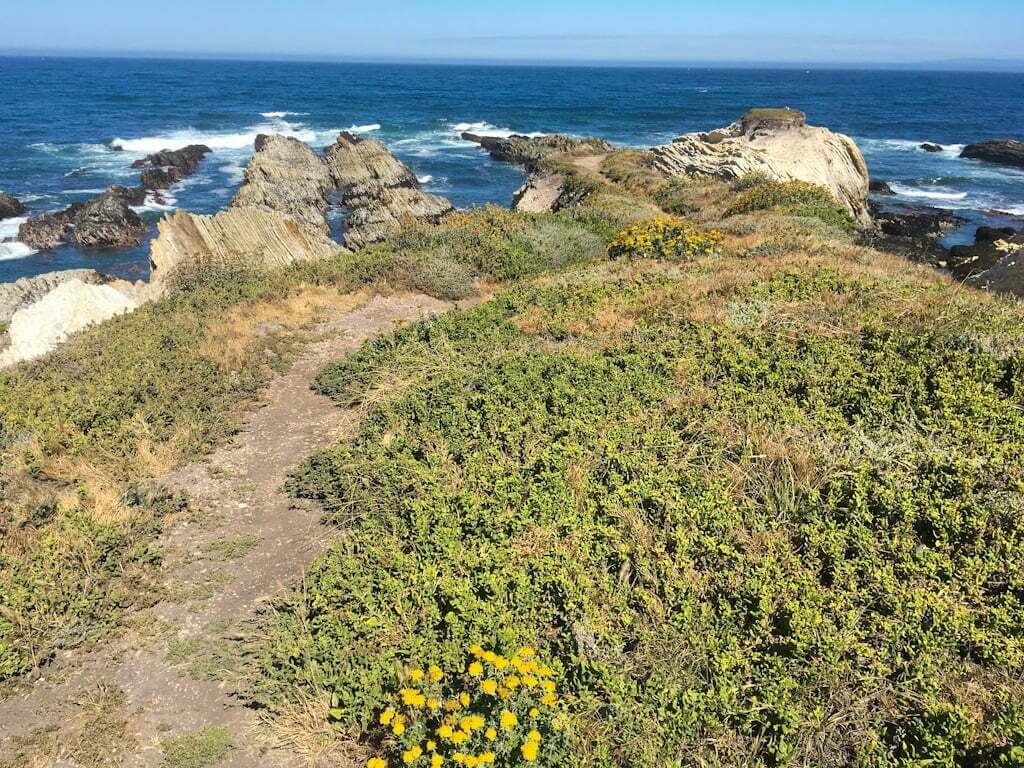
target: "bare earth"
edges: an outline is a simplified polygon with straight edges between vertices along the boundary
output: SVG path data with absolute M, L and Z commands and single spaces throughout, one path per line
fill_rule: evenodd
M 330 531 L 319 524 L 320 510 L 297 504 L 281 491 L 287 472 L 310 454 L 335 442 L 357 418 L 309 389 L 314 376 L 325 363 L 357 349 L 366 340 L 402 323 L 447 310 L 450 305 L 423 295 L 400 294 L 373 299 L 320 325 L 317 336 L 287 373 L 273 381 L 266 393 L 264 406 L 251 414 L 235 439 L 202 463 L 186 467 L 166 478 L 167 485 L 190 493 L 195 511 L 168 530 L 162 540 L 169 598 L 138 619 L 127 633 L 97 650 L 69 655 L 51 664 L 40 679 L 0 701 L 0 766 L 58 766 L 85 768 L 101 765 L 159 766 L 164 758 L 160 741 L 215 725 L 230 729 L 235 747 L 217 766 L 234 767 L 297 765 L 302 759 L 279 749 L 268 753 L 255 715 L 232 696 L 229 671 L 220 668 L 221 652 L 263 601 L 295 583 L 329 539 Z

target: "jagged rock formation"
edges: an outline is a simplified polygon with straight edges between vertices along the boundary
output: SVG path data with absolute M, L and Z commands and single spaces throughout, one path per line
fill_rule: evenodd
M 25 206 L 18 200 L 14 197 L 4 192 L 0 191 L 0 220 L 17 217 L 23 215 L 26 211 Z
M 330 174 L 322 158 L 298 139 L 277 135 L 261 135 L 256 138 L 255 152 L 246 170 L 244 183 L 232 201 L 232 208 L 251 208 L 286 214 L 312 231 L 328 235 L 330 230 L 326 218 L 331 181 Z
M 59 285 L 70 280 L 78 280 L 86 284 L 100 284 L 107 281 L 98 271 L 87 269 L 75 269 L 46 273 L 32 277 L 21 278 L 11 283 L 0 283 L 0 322 L 5 323 L 9 322 L 17 311 L 39 300 Z
M 945 267 L 948 254 L 939 241 L 951 231 L 964 223 L 963 219 L 951 211 L 925 206 L 904 205 L 892 206 L 884 209 L 872 204 L 872 211 L 875 227 L 862 233 L 865 243 L 879 249 L 903 255 L 914 261 L 925 261 L 935 266 Z
M 133 162 L 132 167 L 142 169 L 142 186 L 146 189 L 156 190 L 168 188 L 177 182 L 194 174 L 203 158 L 213 150 L 203 145 L 190 145 L 178 150 L 163 150 Z
M 62 282 L 37 301 L 20 309 L 13 314 L 8 330 L 9 346 L 0 353 L 0 368 L 44 355 L 73 334 L 90 325 L 133 310 L 144 301 L 131 284 L 94 284 L 75 277 Z
M 400 161 L 380 142 L 355 136 L 344 131 L 326 152 L 326 163 L 334 184 L 341 194 L 341 203 L 350 211 L 345 239 L 346 245 L 357 249 L 371 243 L 382 241 L 400 229 L 403 225 L 417 223 L 435 223 L 455 209 L 447 199 L 423 192 L 414 173 Z
M 1009 227 L 996 227 L 982 226 L 976 231 L 974 244 L 955 246 L 949 249 L 949 267 L 955 276 L 961 279 L 979 276 L 991 270 L 1002 262 L 1024 256 L 1024 231 Z M 1017 293 L 1024 293 L 1024 283 L 1017 283 L 1013 285 L 1000 285 L 995 289 Z M 1005 266 L 1000 272 L 1006 272 Z
M 941 145 L 925 142 L 927 143 L 923 143 L 918 147 L 922 150 L 929 153 L 938 153 L 944 151 L 944 149 Z
M 512 207 L 516 210 L 533 213 L 558 211 L 580 201 L 583 196 L 568 187 L 565 175 L 544 167 L 544 162 L 552 160 L 570 161 L 575 158 L 599 156 L 605 155 L 614 150 L 614 146 L 605 140 L 597 138 L 579 138 L 556 134 L 533 137 L 514 135 L 507 138 L 481 136 L 471 133 L 462 133 L 462 139 L 479 144 L 495 159 L 519 165 L 527 169 L 531 174 L 526 181 L 514 194 Z
M 960 156 L 964 158 L 982 160 L 994 163 L 1019 167 L 1024 167 L 1024 141 L 1020 141 L 1008 139 L 1000 139 L 986 141 L 969 145 L 963 149 Z
M 803 113 L 788 110 L 753 110 L 738 121 L 725 128 L 709 132 L 688 134 L 653 149 L 655 167 L 671 176 L 696 175 L 730 180 L 757 173 L 779 180 L 799 180 L 823 186 L 863 225 L 871 223 L 867 204 L 868 186 L 867 166 L 856 144 L 847 136 L 833 133 L 826 128 L 807 126 Z
M 134 247 L 141 244 L 145 230 L 145 225 L 137 214 L 131 209 L 130 204 L 137 199 L 137 191 L 115 186 L 85 203 L 77 203 L 60 212 L 43 214 L 31 218 L 20 225 L 18 239 L 36 250 L 52 249 L 63 241 L 75 242 L 84 247 L 95 248 L 115 248 Z
M 885 196 L 895 196 L 896 193 L 894 192 L 888 182 L 881 180 L 871 180 L 869 183 L 869 192 L 873 194 Z
M 224 263 L 240 259 L 257 266 L 279 266 L 295 261 L 328 257 L 339 250 L 339 246 L 321 232 L 279 212 L 255 208 L 235 207 L 212 216 L 204 216 L 177 211 L 158 223 L 158 236 L 152 243 L 150 257 L 154 281 L 161 282 L 177 267 L 183 264 Z
M 605 140 L 593 137 L 579 138 L 556 134 L 533 137 L 518 135 L 507 137 L 488 137 L 464 132 L 461 137 L 465 140 L 480 144 L 494 159 L 520 165 L 532 172 L 538 170 L 542 161 L 555 155 L 570 157 L 605 154 L 613 150 L 614 146 Z

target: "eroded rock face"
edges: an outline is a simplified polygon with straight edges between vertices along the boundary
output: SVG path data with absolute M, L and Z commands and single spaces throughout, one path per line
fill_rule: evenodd
M 22 308 L 39 300 L 59 285 L 70 280 L 78 280 L 87 284 L 101 284 L 107 280 L 98 272 L 90 269 L 77 269 L 52 272 L 30 277 L 21 278 L 13 282 L 0 284 L 0 322 L 6 323 L 10 321 L 15 313 Z
M 893 191 L 888 182 L 881 180 L 871 180 L 869 183 L 869 192 L 873 194 L 887 196 L 895 196 L 896 193 Z
M 463 132 L 462 139 L 479 144 L 495 159 L 523 166 L 531 171 L 537 171 L 542 160 L 557 155 L 573 157 L 590 155 L 605 154 L 613 150 L 614 146 L 605 140 L 597 138 L 578 138 L 557 134 L 534 137 L 515 135 L 508 137 L 489 137 Z
M 125 197 L 116 192 L 107 192 L 87 202 L 74 217 L 74 224 L 71 234 L 71 239 L 82 247 L 93 248 L 126 248 L 135 247 L 141 244 L 145 233 L 145 225 L 140 218 L 130 207 Z
M 343 132 L 326 152 L 326 162 L 334 184 L 341 194 L 341 202 L 349 211 L 348 227 L 345 236 L 345 244 L 355 249 L 384 240 L 405 225 L 417 223 L 437 223 L 441 218 L 454 210 L 452 204 L 445 198 L 423 192 L 414 173 L 400 161 L 380 142 Z
M 17 217 L 23 215 L 26 211 L 25 207 L 19 200 L 8 194 L 0 191 L 0 220 Z
M 256 141 L 255 152 L 246 170 L 244 183 L 231 204 L 231 208 L 251 208 L 286 214 L 313 231 L 327 235 L 330 231 L 326 218 L 328 195 L 332 186 L 329 172 L 322 158 L 298 139 L 277 135 L 259 135 Z
M 733 125 L 712 132 L 687 134 L 652 150 L 655 166 L 669 176 L 698 175 L 730 180 L 757 173 L 782 181 L 799 180 L 822 186 L 863 225 L 869 224 L 867 166 L 857 146 L 849 137 L 834 133 L 825 128 L 807 126 L 801 113 L 792 110 L 754 110 Z
M 141 304 L 141 300 L 132 294 L 130 287 L 122 291 L 113 285 L 86 282 L 76 277 L 60 283 L 37 301 L 19 309 L 12 316 L 8 330 L 9 346 L 0 353 L 0 367 L 39 357 L 52 350 L 72 334 L 90 325 L 133 310 Z
M 1008 139 L 1001 139 L 981 142 L 969 145 L 963 149 L 960 156 L 964 158 L 982 160 L 995 163 L 1017 167 L 1024 167 L 1024 141 L 1020 141 Z
M 87 248 L 120 248 L 135 247 L 141 244 L 145 231 L 145 224 L 131 208 L 139 199 L 139 190 L 115 186 L 84 203 L 77 203 L 60 212 L 41 214 L 22 223 L 19 228 L 18 239 L 36 250 L 46 250 L 54 248 L 62 242 L 74 242 Z
M 875 229 L 866 233 L 864 237 L 866 243 L 879 249 L 903 255 L 912 260 L 944 267 L 948 254 L 939 242 L 946 234 L 963 224 L 964 220 L 951 211 L 926 206 L 898 205 L 885 210 L 873 205 Z
M 212 216 L 202 216 L 178 210 L 158 223 L 158 236 L 152 243 L 150 257 L 154 281 L 162 282 L 178 267 L 184 264 L 224 263 L 239 260 L 261 267 L 281 266 L 295 261 L 328 257 L 339 250 L 339 246 L 321 232 L 283 213 L 256 208 L 235 207 Z
M 213 150 L 204 145 L 191 145 L 178 150 L 163 150 L 133 162 L 132 167 L 142 169 L 142 187 L 153 190 L 165 189 L 177 182 L 194 174 L 203 158 Z
M 991 269 L 1009 256 L 1018 255 L 1024 258 L 1024 231 L 1009 227 L 998 227 L 980 226 L 976 232 L 974 244 L 969 246 L 964 245 L 952 247 L 949 252 L 949 267 L 955 276 L 962 279 L 982 274 Z M 1024 289 L 1024 285 L 1016 285 L 1011 292 L 1019 292 Z M 1008 290 L 1003 285 L 1000 290 Z

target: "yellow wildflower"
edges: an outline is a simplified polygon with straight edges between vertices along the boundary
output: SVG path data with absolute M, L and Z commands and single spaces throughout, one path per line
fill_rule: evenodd
M 440 708 L 441 704 L 439 700 L 435 698 L 429 698 L 426 703 L 427 708 L 432 710 L 436 710 Z
M 529 647 L 523 647 L 518 650 L 518 655 L 524 658 L 528 658 L 534 656 L 536 652 L 533 648 Z
M 532 742 L 540 742 L 541 738 L 541 734 L 536 729 L 532 729 L 527 736 L 527 741 Z
M 504 683 L 510 690 L 514 690 L 519 686 L 521 681 L 519 677 L 515 675 L 509 675 L 504 679 Z
M 432 740 L 428 740 L 426 743 L 426 749 L 432 752 L 436 750 L 436 742 Z
M 380 724 L 386 726 L 390 724 L 394 718 L 396 713 L 394 709 L 389 707 L 380 713 L 379 720 Z
M 522 684 L 528 687 L 535 687 L 538 683 L 538 679 L 534 676 L 530 674 L 527 674 L 522 676 Z
M 387 762 L 383 759 L 379 757 L 373 757 L 368 760 L 366 764 L 367 768 L 387 768 Z
M 488 694 L 493 695 L 497 692 L 498 687 L 497 682 L 491 679 L 487 679 L 482 682 L 480 687 L 483 692 Z
M 485 736 L 488 740 L 493 741 L 497 738 L 497 730 L 493 727 L 488 727 L 485 732 Z
M 437 729 L 437 733 L 439 737 L 446 739 L 451 739 L 453 735 L 453 729 L 449 724 L 444 724 Z
M 416 689 L 407 689 L 409 688 L 400 690 L 400 694 L 403 704 L 408 706 L 419 707 L 425 706 L 426 702 L 426 697 Z
M 471 647 L 470 651 L 472 655 L 478 658 L 482 657 L 484 653 L 484 649 L 480 645 L 476 644 Z
M 443 678 L 444 674 L 442 670 L 436 665 L 431 665 L 428 671 L 428 679 L 432 682 L 438 682 Z
M 496 753 L 488 751 L 479 755 L 480 764 L 494 764 L 496 761 Z
M 528 741 L 521 746 L 521 753 L 525 761 L 532 762 L 536 760 L 539 750 L 538 742 Z
M 557 696 L 552 693 L 546 693 L 541 699 L 541 703 L 547 706 L 554 706 L 557 702 Z
M 423 753 L 423 750 L 417 745 L 407 750 L 403 753 L 403 761 L 406 765 L 410 765 L 416 761 Z
M 496 655 L 492 663 L 498 670 L 502 670 L 508 667 L 509 663 L 507 659 L 500 655 Z
M 393 733 L 397 736 L 401 736 L 406 731 L 405 718 L 403 715 L 396 715 L 393 722 L 392 729 Z
M 463 692 L 459 694 L 459 703 L 464 707 L 469 706 L 470 702 L 470 697 L 467 692 Z
M 540 712 L 538 708 L 534 707 L 529 710 L 529 713 L 530 717 L 535 717 L 539 716 Z
M 444 762 L 444 758 L 438 754 L 434 754 L 431 758 L 431 768 L 440 768 Z
M 452 743 L 457 745 L 463 743 L 468 740 L 469 736 L 466 732 L 459 730 L 461 731 L 454 731 L 451 736 L 450 739 Z
M 509 729 L 514 728 L 518 723 L 518 718 L 514 713 L 504 709 L 501 713 L 499 721 L 502 728 Z
M 415 668 L 410 671 L 410 676 L 412 680 L 417 681 L 422 680 L 424 676 L 423 670 L 419 668 Z
M 544 680 L 540 682 L 540 684 L 543 690 L 544 690 L 548 693 L 553 693 L 556 687 L 554 681 L 548 680 Z
M 472 733 L 472 731 L 483 727 L 485 723 L 484 717 L 477 715 L 468 715 L 460 719 L 460 726 L 466 733 Z
M 483 666 L 480 662 L 476 661 L 470 664 L 468 668 L 468 673 L 473 676 L 478 676 L 482 675 L 484 670 Z

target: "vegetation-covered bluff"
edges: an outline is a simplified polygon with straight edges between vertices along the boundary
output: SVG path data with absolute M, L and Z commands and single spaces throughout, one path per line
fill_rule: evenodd
M 191 652 L 196 658 L 217 651 L 218 665 L 183 664 L 182 673 L 218 678 L 264 714 L 269 743 L 336 765 L 745 766 L 1022 766 L 1024 755 L 1024 313 L 1019 302 L 963 287 L 942 274 L 861 244 L 856 211 L 821 186 L 752 173 L 728 181 L 667 173 L 657 154 L 588 145 L 552 147 L 529 160 L 533 177 L 556 185 L 556 214 L 484 209 L 408 225 L 359 251 L 264 270 L 238 262 L 178 271 L 166 297 L 80 334 L 47 359 L 11 370 L 0 379 L 4 506 L 0 604 L 0 675 L 20 676 L 62 651 L 116 632 L 145 605 L 167 599 L 153 543 L 191 514 L 159 484 L 166 472 L 223 441 L 261 388 L 303 350 L 303 327 L 351 292 L 413 291 L 469 305 L 399 328 L 320 368 L 313 386 L 356 418 L 341 438 L 292 469 L 287 492 L 321 504 L 332 539 L 293 590 Z M 104 755 L 137 752 L 126 729 Z M 264 758 L 237 732 L 234 745 L 254 765 Z M 15 756 L 43 746 L 23 739 Z

